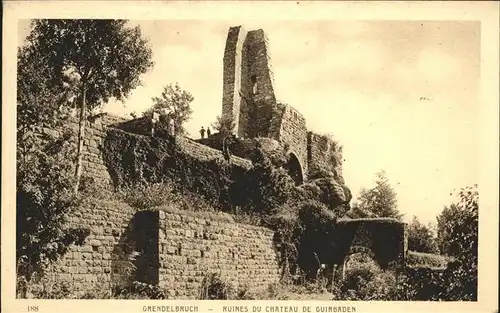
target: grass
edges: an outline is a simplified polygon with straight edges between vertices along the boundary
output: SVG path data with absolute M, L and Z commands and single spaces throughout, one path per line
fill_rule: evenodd
M 413 268 L 422 268 L 441 269 L 446 268 L 447 264 L 452 260 L 445 256 L 434 254 L 424 253 L 413 251 L 408 251 L 406 255 L 406 263 L 408 267 Z

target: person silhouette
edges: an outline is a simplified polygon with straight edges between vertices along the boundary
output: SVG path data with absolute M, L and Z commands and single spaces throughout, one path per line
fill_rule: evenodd
M 211 131 L 209 127 L 208 126 L 206 131 L 207 135 L 207 138 L 210 137 L 211 133 Z
M 202 139 L 204 139 L 205 135 L 205 130 L 203 126 L 202 126 L 199 132 L 200 132 L 201 138 Z

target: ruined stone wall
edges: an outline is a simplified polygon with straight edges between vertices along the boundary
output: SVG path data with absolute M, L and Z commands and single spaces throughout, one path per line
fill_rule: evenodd
M 240 94 L 241 84 L 241 71 L 242 67 L 243 47 L 246 35 L 246 31 L 240 26 L 230 28 L 227 37 L 223 61 L 223 89 L 222 112 L 222 119 L 232 119 L 235 124 L 235 133 L 241 136 L 244 130 L 240 128 L 240 112 L 241 98 Z
M 405 223 L 389 218 L 366 218 L 362 219 L 339 219 L 337 226 L 339 249 L 336 258 L 339 265 L 350 253 L 358 247 L 363 247 L 369 249 L 374 255 L 376 261 L 384 268 L 391 266 L 398 268 L 402 268 L 405 263 L 406 252 L 405 243 L 407 235 Z
M 69 217 L 69 226 L 89 228 L 90 233 L 83 246 L 72 245 L 59 262 L 51 267 L 48 275 L 52 276 L 56 281 L 65 281 L 70 282 L 78 289 L 82 291 L 89 289 L 98 284 L 106 288 L 123 284 L 128 278 L 126 271 L 126 259 L 122 256 L 134 249 L 123 240 L 128 232 L 130 221 L 134 214 L 134 209 L 126 205 L 120 205 L 116 203 L 104 201 L 100 203 L 91 203 L 81 207 L 75 215 Z
M 309 173 L 313 173 L 316 171 L 324 171 L 331 172 L 336 181 L 344 184 L 344 180 L 342 170 L 343 161 L 342 148 L 339 144 L 333 141 L 326 136 L 313 133 L 314 132 L 307 132 L 307 156 L 309 167 Z
M 103 158 L 101 149 L 108 127 L 122 123 L 127 120 L 119 117 L 106 114 L 92 116 L 87 119 L 85 128 L 83 149 L 82 168 L 83 176 L 91 177 L 100 182 L 109 182 L 110 178 L 105 164 Z M 69 130 L 72 135 L 71 141 L 74 145 L 76 154 L 78 133 L 79 125 L 77 119 L 75 118 L 70 120 L 67 124 L 60 128 L 55 129 L 47 128 L 42 128 L 37 131 L 56 136 L 61 136 L 64 132 Z
M 82 177 L 90 178 L 99 183 L 111 183 L 112 179 L 109 166 L 115 166 L 104 159 L 106 153 L 104 144 L 106 140 L 114 140 L 107 134 L 110 129 L 119 129 L 129 133 L 150 137 L 150 119 L 143 118 L 132 120 L 126 120 L 122 118 L 110 115 L 104 114 L 89 120 L 86 124 L 82 164 Z M 176 136 L 175 141 L 176 146 L 184 153 L 201 162 L 205 162 L 213 160 L 219 160 L 225 163 L 222 151 L 197 142 L 188 138 L 180 136 Z M 74 120 L 72 120 L 61 128 L 56 129 L 44 128 L 38 130 L 39 132 L 57 136 L 69 129 L 73 135 L 72 139 L 76 153 L 78 129 L 78 123 Z M 251 161 L 233 154 L 230 159 L 233 166 L 246 170 L 252 167 Z
M 268 137 L 270 132 L 270 122 L 272 118 L 273 110 L 276 105 L 272 76 L 270 69 L 270 61 L 268 53 L 268 42 L 263 30 L 259 29 L 248 32 L 245 42 L 246 60 L 247 69 L 245 70 L 246 76 L 241 78 L 246 87 L 245 91 L 247 96 L 250 100 L 246 102 L 252 107 L 247 108 L 248 116 L 249 120 L 247 124 L 247 137 Z
M 82 292 L 94 288 L 104 289 L 116 287 L 123 287 L 135 280 L 159 285 L 167 290 L 170 299 L 195 299 L 200 294 L 203 278 L 212 273 L 220 274 L 223 280 L 240 288 L 264 288 L 279 280 L 280 274 L 277 255 L 273 247 L 273 232 L 265 228 L 235 223 L 221 218 L 217 215 L 178 211 L 174 210 L 137 212 L 125 204 L 103 201 L 89 204 L 76 215 L 71 218 L 71 225 L 89 228 L 91 232 L 83 246 L 71 246 L 69 252 L 56 264 L 51 267 L 48 274 L 58 281 L 66 281 L 71 283 Z
M 223 155 L 222 151 L 196 142 L 187 138 L 182 137 L 178 136 L 180 137 L 176 137 L 176 143 L 181 149 L 185 153 L 201 161 L 205 162 L 211 160 L 218 159 L 223 160 Z M 238 167 L 245 169 L 251 169 L 252 165 L 251 161 L 235 155 L 231 155 L 231 162 Z
M 282 108 L 280 112 L 273 120 L 273 125 L 272 134 L 277 137 L 274 137 L 284 144 L 289 146 L 289 151 L 297 157 L 301 166 L 303 178 L 306 179 L 308 171 L 309 161 L 308 163 L 307 144 L 307 131 L 305 119 L 302 114 L 289 105 L 282 105 Z
M 268 43 L 263 30 L 254 30 L 247 32 L 240 26 L 229 29 L 224 56 L 222 117 L 232 119 L 236 126 L 234 131 L 240 138 L 268 137 L 273 108 L 276 105 L 268 52 Z
M 160 212 L 160 285 L 179 298 L 195 298 L 199 293 L 203 278 L 206 274 L 217 273 L 221 274 L 222 279 L 240 288 L 267 288 L 269 284 L 278 282 L 280 274 L 276 253 L 273 248 L 273 232 L 269 229 L 247 225 L 212 220 L 208 218 L 198 218 L 163 212 Z
M 276 102 L 272 78 L 272 73 L 270 69 L 270 60 L 268 52 L 268 42 L 263 29 L 248 32 L 245 42 L 245 47 L 248 56 L 247 61 L 248 70 L 245 79 L 248 84 L 253 86 L 252 82 L 252 77 L 255 77 L 256 87 L 256 91 L 253 95 L 255 100 L 260 100 L 262 99 L 270 102 L 271 104 Z

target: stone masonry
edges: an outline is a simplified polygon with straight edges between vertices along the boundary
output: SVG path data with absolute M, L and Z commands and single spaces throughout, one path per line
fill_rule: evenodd
M 110 182 L 110 177 L 107 168 L 104 162 L 101 147 L 106 136 L 107 130 L 110 127 L 123 123 L 125 119 L 107 114 L 100 114 L 89 117 L 86 122 L 83 147 L 82 168 L 83 176 L 90 177 L 97 181 L 104 182 Z M 78 134 L 79 125 L 77 119 L 71 119 L 63 128 L 54 129 L 48 128 L 43 128 L 38 130 L 39 132 L 56 136 L 60 136 L 65 131 L 70 130 L 73 136 L 72 140 L 77 148 L 76 142 Z
M 294 156 L 299 164 L 301 181 L 307 180 L 309 171 L 313 164 L 323 169 L 337 174 L 338 181 L 343 184 L 341 162 L 331 162 L 331 157 L 326 153 L 308 153 L 308 151 L 317 151 L 321 148 L 318 144 L 318 140 L 314 140 L 316 134 L 308 135 L 305 119 L 302 114 L 289 105 L 278 103 L 274 94 L 273 79 L 269 54 L 269 45 L 263 29 L 247 31 L 241 26 L 229 28 L 225 49 L 223 63 L 223 81 L 222 118 L 231 120 L 235 123 L 234 134 L 241 138 L 269 137 L 279 142 L 284 146 L 288 147 L 290 155 Z M 334 152 L 341 155 L 341 151 Z M 328 145 L 333 146 L 333 141 Z M 312 154 L 315 158 L 309 158 Z
M 201 291 L 203 279 L 211 273 L 219 274 L 221 278 L 235 287 L 256 289 L 263 288 L 279 281 L 280 273 L 277 256 L 273 246 L 273 232 L 266 228 L 235 223 L 210 214 L 200 214 L 169 209 L 162 211 L 138 211 L 124 204 L 108 201 L 88 205 L 71 218 L 71 225 L 90 228 L 91 233 L 83 246 L 71 246 L 69 251 L 58 263 L 54 265 L 49 273 L 57 281 L 63 280 L 72 283 L 76 289 L 83 291 L 96 287 L 103 288 L 124 287 L 133 280 L 159 285 L 167 291 L 169 297 L 177 299 L 196 299 Z

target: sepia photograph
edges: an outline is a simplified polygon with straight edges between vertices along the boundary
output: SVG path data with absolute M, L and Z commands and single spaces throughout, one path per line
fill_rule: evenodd
M 478 282 L 480 264 L 479 250 L 488 247 L 479 243 L 480 219 L 492 218 L 498 227 L 496 208 L 482 204 L 483 146 L 482 41 L 485 31 L 481 21 L 472 19 L 366 19 L 232 18 L 132 18 L 118 17 L 76 18 L 60 17 L 20 18 L 15 21 L 15 91 L 12 95 L 15 126 L 15 193 L 10 239 L 2 232 L 3 255 L 6 239 L 12 241 L 15 278 L 15 299 L 35 301 L 26 311 L 40 311 L 37 300 L 164 300 L 135 307 L 134 312 L 203 312 L 195 300 L 232 300 L 216 308 L 224 312 L 360 312 L 359 303 L 376 302 L 453 302 L 476 303 L 481 297 Z M 258 305 L 247 300 L 289 300 Z M 170 304 L 165 300 L 190 300 Z M 304 306 L 309 300 L 322 301 Z

